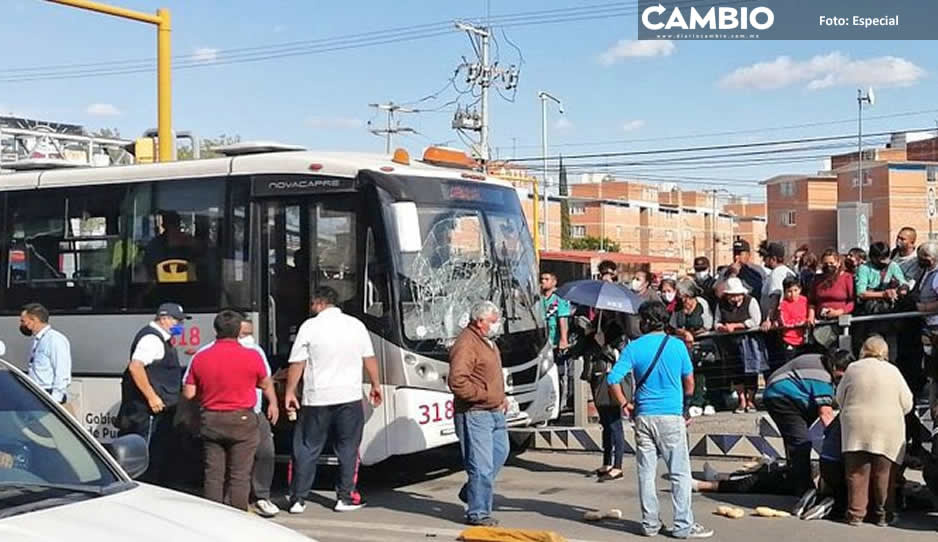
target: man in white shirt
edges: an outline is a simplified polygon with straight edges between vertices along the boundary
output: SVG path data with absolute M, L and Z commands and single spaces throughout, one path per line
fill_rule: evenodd
M 382 401 L 377 362 L 369 334 L 363 323 L 354 317 L 345 314 L 337 307 L 338 293 L 330 287 L 318 287 L 312 295 L 311 308 L 313 317 L 305 321 L 298 331 L 290 356 L 286 391 L 286 407 L 291 416 L 299 412 L 293 440 L 293 477 L 290 492 L 290 513 L 298 514 L 305 511 L 305 499 L 315 480 L 317 462 L 329 437 L 333 435 L 340 468 L 335 510 L 342 512 L 356 510 L 365 505 L 355 487 L 359 457 L 358 452 L 364 424 L 364 409 L 362 401 L 362 372 L 367 371 L 371 385 L 369 399 L 376 408 Z M 301 377 L 304 381 L 301 400 L 295 395 Z
M 771 243 L 763 242 L 759 249 L 759 253 L 763 260 L 765 266 L 770 272 L 763 284 L 760 301 L 760 308 L 764 319 L 763 330 L 771 328 L 771 322 L 776 321 L 779 304 L 784 292 L 784 280 L 789 277 L 795 276 L 794 272 L 784 264 L 785 254 L 785 249 L 782 244 L 773 242 Z
M 28 365 L 28 375 L 32 381 L 49 393 L 53 400 L 61 404 L 67 401 L 67 387 L 71 381 L 71 369 L 72 363 L 69 340 L 65 335 L 52 328 L 49 323 L 49 312 L 42 304 L 32 303 L 23 307 L 20 317 L 20 332 L 24 335 L 33 337 Z
M 183 369 L 179 362 L 178 354 L 171 342 L 172 337 L 184 333 L 183 321 L 190 318 L 178 303 L 164 303 L 159 306 L 155 319 L 138 332 L 131 345 L 130 361 L 122 376 L 122 398 L 117 423 L 120 435 L 137 434 L 145 438 L 149 444 L 150 466 L 142 479 L 147 482 L 168 486 L 171 454 L 174 447 L 174 437 L 173 420 L 182 387 Z

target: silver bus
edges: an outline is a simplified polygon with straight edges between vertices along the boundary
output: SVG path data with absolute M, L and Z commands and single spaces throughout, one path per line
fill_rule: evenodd
M 366 464 L 455 442 L 453 402 L 447 386 L 447 349 L 468 321 L 469 307 L 479 300 L 492 300 L 502 307 L 505 322 L 498 343 L 502 351 L 511 425 L 530 425 L 558 417 L 558 379 L 539 301 L 534 250 L 516 188 L 468 168 L 443 167 L 411 158 L 401 150 L 395 156 L 320 152 L 241 144 L 230 147 L 222 158 L 129 166 L 25 171 L 0 176 L 1 307 L 0 336 L 9 347 L 8 360 L 25 367 L 30 341 L 19 335 L 17 317 L 23 304 L 38 301 L 50 309 L 52 326 L 70 337 L 73 359 L 73 380 L 67 397 L 80 422 L 104 443 L 116 437 L 114 421 L 120 399 L 120 376 L 128 361 L 131 340 L 164 300 L 178 302 L 194 317 L 175 341 L 184 363 L 213 336 L 212 319 L 221 306 L 249 312 L 275 371 L 285 366 L 297 328 L 309 315 L 310 290 L 326 284 L 339 292 L 341 309 L 361 319 L 370 331 L 379 360 L 386 401 L 376 410 L 369 407 L 361 453 Z

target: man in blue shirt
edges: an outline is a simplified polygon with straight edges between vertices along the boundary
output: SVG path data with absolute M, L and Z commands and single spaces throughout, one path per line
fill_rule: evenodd
M 656 484 L 658 457 L 662 458 L 668 466 L 674 515 L 674 527 L 671 534 L 678 539 L 696 539 L 713 537 L 713 531 L 695 523 L 691 506 L 692 480 L 684 414 L 684 403 L 694 392 L 693 368 L 686 347 L 681 340 L 667 335 L 664 330 L 671 316 L 662 302 L 644 302 L 639 309 L 642 336 L 628 344 L 607 377 L 607 383 L 613 396 L 622 406 L 626 407 L 626 398 L 620 383 L 625 375 L 633 371 L 636 388 L 634 393 L 636 457 L 639 482 L 639 497 L 642 513 L 642 528 L 646 536 L 656 536 L 661 528 Z
M 69 341 L 65 335 L 51 328 L 49 324 L 49 312 L 42 304 L 32 303 L 23 307 L 20 317 L 20 332 L 24 335 L 33 337 L 28 365 L 28 377 L 48 393 L 57 403 L 64 404 L 67 399 L 67 387 L 71 381 L 71 370 L 72 364 Z

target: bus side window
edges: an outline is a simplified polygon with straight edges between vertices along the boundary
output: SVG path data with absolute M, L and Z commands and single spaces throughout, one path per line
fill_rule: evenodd
M 375 238 L 373 230 L 369 228 L 367 233 L 365 297 L 364 313 L 373 317 L 380 318 L 384 316 L 387 309 L 388 293 L 385 266 L 380 263 L 377 254 Z
M 40 302 L 52 309 L 83 310 L 115 310 L 122 306 L 121 278 L 125 253 L 120 240 L 121 230 L 120 204 L 126 190 L 122 185 L 79 189 L 31 191 L 27 193 L 12 193 L 9 198 L 7 292 L 3 308 L 16 310 L 27 302 Z

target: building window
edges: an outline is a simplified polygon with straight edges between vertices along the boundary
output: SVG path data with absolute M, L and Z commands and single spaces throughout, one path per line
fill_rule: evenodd
M 584 205 L 578 204 L 569 204 L 569 211 L 570 215 L 583 215 L 586 213 L 586 209 Z
M 780 214 L 780 221 L 782 226 L 791 227 L 796 226 L 796 211 L 787 211 Z
M 616 227 L 616 234 L 617 238 L 621 238 L 622 236 L 623 231 L 622 226 L 618 225 Z
M 545 233 L 545 224 L 543 221 L 539 221 L 541 222 L 538 222 L 538 236 L 543 237 Z
M 780 187 L 781 197 L 793 197 L 795 193 L 794 186 L 794 181 L 786 181 L 781 183 Z
M 673 242 L 674 240 L 674 231 L 670 229 L 665 231 L 665 234 L 666 238 L 669 242 Z
M 571 237 L 576 238 L 586 238 L 586 226 L 580 225 L 571 226 Z
M 928 183 L 938 183 L 938 166 L 927 166 L 926 170 L 927 180 Z
M 872 176 L 869 171 L 864 171 L 863 176 L 864 186 L 872 186 Z M 859 179 L 855 173 L 852 177 L 851 183 L 854 188 L 858 187 L 857 179 Z

